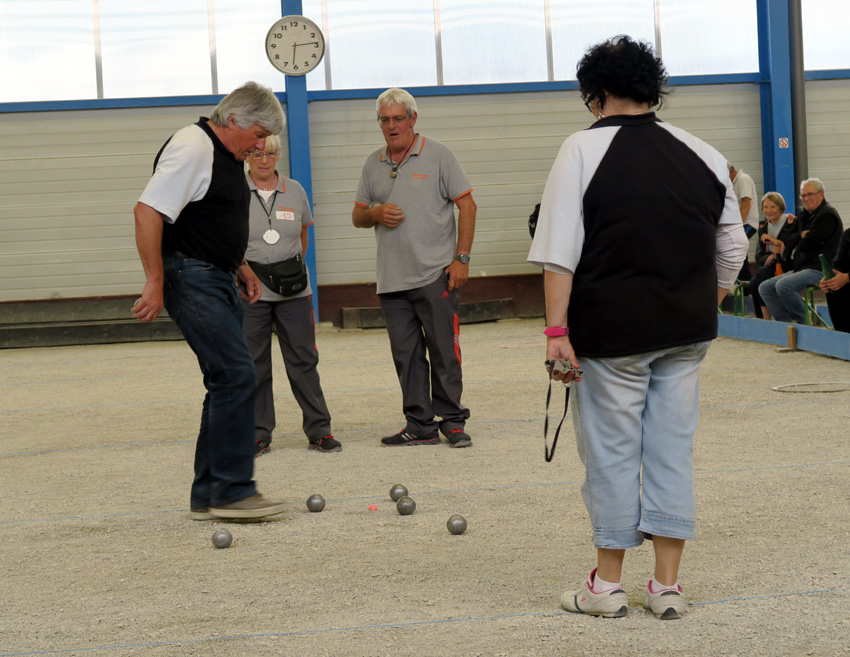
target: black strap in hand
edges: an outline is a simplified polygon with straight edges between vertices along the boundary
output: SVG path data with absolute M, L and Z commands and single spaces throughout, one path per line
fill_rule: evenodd
M 565 383 L 565 401 L 564 412 L 555 432 L 551 449 L 549 449 L 547 440 L 549 419 L 548 416 L 552 390 L 552 381 L 554 366 L 554 361 L 548 366 L 549 378 L 549 385 L 546 402 L 546 409 L 544 425 L 544 441 L 545 459 L 547 463 L 552 461 L 555 451 L 559 435 L 562 425 L 567 413 L 571 386 Z

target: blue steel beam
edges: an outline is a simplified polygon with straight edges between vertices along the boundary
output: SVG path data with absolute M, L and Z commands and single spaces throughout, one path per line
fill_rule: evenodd
M 757 5 L 760 72 L 761 76 L 760 91 L 764 185 L 765 191 L 778 191 L 786 200 L 790 212 L 794 210 L 796 195 L 793 154 L 793 117 L 791 95 L 791 78 L 792 72 L 790 47 L 791 29 L 789 15 L 789 0 L 758 0 Z
M 298 181 L 305 189 L 311 209 L 313 202 L 311 164 L 309 130 L 308 97 L 306 86 L 306 76 L 292 77 L 286 75 L 286 97 L 287 125 L 290 177 Z M 314 226 L 309 226 L 309 247 L 304 256 L 309 272 L 313 306 L 316 322 L 319 318 L 315 241 Z M 281 4 L 282 16 L 295 15 L 302 15 L 302 0 L 282 0 Z M 321 25 L 321 16 L 317 22 Z

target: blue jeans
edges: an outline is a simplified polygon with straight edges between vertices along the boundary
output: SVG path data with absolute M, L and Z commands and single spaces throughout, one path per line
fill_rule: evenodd
M 206 391 L 195 455 L 195 475 L 190 498 L 191 507 L 207 507 L 233 503 L 254 495 L 257 487 L 252 479 L 254 466 L 254 415 L 255 377 L 253 361 L 244 339 L 242 329 L 242 302 L 236 286 L 235 275 L 203 261 L 180 257 L 163 258 L 165 281 L 164 289 L 165 307 L 198 359 Z
M 810 286 L 817 286 L 823 276 L 821 270 L 809 269 L 789 272 L 762 282 L 757 291 L 774 319 L 781 322 L 790 322 L 805 323 L 805 306 L 800 294 Z
M 655 535 L 680 539 L 695 539 L 695 498 L 693 488 L 693 438 L 697 424 L 699 405 L 699 368 L 711 342 L 696 344 L 626 357 L 594 359 L 578 357 L 585 374 L 581 381 L 574 383 L 573 417 L 578 451 L 586 470 L 582 493 L 591 520 L 595 548 L 626 549 L 640 545 L 646 537 Z

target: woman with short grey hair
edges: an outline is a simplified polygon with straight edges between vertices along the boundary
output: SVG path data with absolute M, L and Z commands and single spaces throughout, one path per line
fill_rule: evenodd
M 316 347 L 314 314 L 308 273 L 303 259 L 309 244 L 308 228 L 313 222 L 310 204 L 305 191 L 299 183 L 278 173 L 276 165 L 280 158 L 281 146 L 277 134 L 266 138 L 264 151 L 251 153 L 248 159 L 248 182 L 251 192 L 248 245 L 243 266 L 256 273 L 262 285 L 262 295 L 254 304 L 244 300 L 243 332 L 254 362 L 257 385 L 255 404 L 255 457 L 269 452 L 276 423 L 272 369 L 272 331 L 276 334 L 291 390 L 302 412 L 302 428 L 308 439 L 308 449 L 320 452 L 338 452 L 343 448 L 331 433 L 331 418 L 323 393 L 317 368 L 320 357 Z M 282 279 L 280 272 L 290 271 L 290 275 Z

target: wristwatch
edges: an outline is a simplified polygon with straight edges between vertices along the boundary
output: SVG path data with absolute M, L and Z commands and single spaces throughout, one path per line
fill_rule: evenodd
M 468 254 L 456 254 L 454 259 L 462 263 L 463 264 L 469 264 L 470 260 L 470 255 Z

